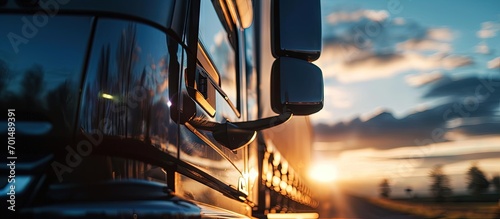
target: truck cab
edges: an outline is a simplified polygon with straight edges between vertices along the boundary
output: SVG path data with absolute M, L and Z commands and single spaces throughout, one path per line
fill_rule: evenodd
M 146 1 L 92 0 L 2 0 L 0 4 L 0 98 L 4 131 L 1 136 L 9 142 L 1 174 L 3 180 L 1 196 L 5 205 L 2 210 L 8 218 L 231 218 L 319 217 L 314 211 L 318 204 L 307 185 L 306 174 L 312 140 L 312 130 L 307 116 L 320 110 L 323 105 L 323 84 L 321 70 L 311 62 L 319 58 L 321 48 L 320 1 L 212 0 L 150 0 Z

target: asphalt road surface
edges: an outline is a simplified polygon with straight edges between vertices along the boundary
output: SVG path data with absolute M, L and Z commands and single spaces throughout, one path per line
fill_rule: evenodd
M 423 218 L 394 211 L 387 209 L 374 205 L 362 198 L 356 197 L 344 193 L 338 192 L 328 194 L 329 198 L 324 196 L 319 207 L 320 213 L 320 218 L 324 219 L 328 219 L 332 218 L 337 219 L 406 219 L 423 219 Z

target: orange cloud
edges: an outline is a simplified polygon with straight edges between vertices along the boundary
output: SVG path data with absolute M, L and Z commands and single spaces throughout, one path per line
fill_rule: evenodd
M 332 24 L 336 24 L 344 22 L 354 22 L 359 21 L 364 18 L 374 21 L 379 22 L 384 20 L 388 18 L 389 17 L 389 13 L 387 11 L 383 10 L 359 10 L 351 12 L 343 11 L 338 11 L 331 13 L 327 16 L 327 19 L 328 23 Z
M 490 49 L 487 44 L 483 41 L 484 42 L 480 42 L 477 46 L 476 44 L 475 51 L 476 53 L 481 54 L 486 54 L 484 55 L 490 54 Z
M 424 71 L 438 69 L 445 69 L 450 70 L 455 68 L 472 64 L 472 60 L 468 57 L 462 56 L 436 55 L 426 56 L 416 53 L 405 53 L 395 54 L 374 54 L 335 64 L 325 68 L 324 71 L 331 71 L 336 76 L 338 80 L 345 83 L 370 80 L 372 79 L 385 78 L 410 70 L 420 70 Z
M 448 43 L 436 41 L 428 39 L 411 39 L 397 45 L 397 49 L 400 50 L 422 51 L 433 51 L 446 52 L 450 52 L 452 49 L 451 45 Z
M 499 68 L 500 68 L 500 57 L 497 57 L 493 59 L 488 62 L 488 68 L 492 69 Z
M 480 30 L 476 33 L 477 37 L 483 39 L 496 37 L 496 31 L 497 33 L 500 29 L 500 24 L 493 22 L 489 21 L 487 22 L 483 22 L 481 26 L 481 30 Z
M 449 41 L 453 40 L 454 36 L 451 30 L 447 28 L 431 28 L 427 30 L 427 35 L 429 39 L 431 39 L 441 41 Z
M 427 84 L 440 80 L 443 76 L 441 72 L 435 71 L 434 72 L 419 74 L 414 74 L 406 76 L 406 82 L 410 85 L 416 87 L 420 87 Z

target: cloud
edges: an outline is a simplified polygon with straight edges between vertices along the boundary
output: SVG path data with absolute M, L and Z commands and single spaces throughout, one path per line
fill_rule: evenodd
M 334 38 L 330 38 L 323 41 L 325 45 L 322 51 L 320 59 L 316 62 L 322 65 L 326 65 L 351 59 L 354 57 L 362 56 L 370 53 L 369 51 L 362 48 L 350 42 L 344 42 L 343 40 Z
M 466 161 L 470 161 L 487 159 L 496 158 L 500 157 L 500 152 L 496 151 L 491 151 L 489 152 L 484 152 L 472 153 L 460 154 L 442 155 L 416 156 L 418 157 L 405 156 L 389 158 L 373 158 L 376 160 L 406 160 L 416 162 L 418 162 L 414 159 L 418 159 L 424 162 L 419 162 L 419 168 L 429 168 L 439 164 L 442 165 L 447 165 L 459 162 Z
M 432 87 L 423 97 L 427 98 L 446 97 L 453 98 L 459 100 L 463 102 L 466 97 L 481 99 L 484 96 L 490 99 L 490 100 L 495 98 L 498 96 L 500 99 L 500 77 L 484 77 L 486 78 L 478 77 L 471 77 L 456 79 L 452 80 L 452 79 L 443 80 Z M 491 110 L 485 106 L 487 106 L 494 102 L 490 102 L 481 103 L 481 107 L 475 110 L 475 114 L 479 111 L 486 110 Z M 498 102 L 494 104 L 498 105 Z
M 498 111 L 498 99 L 500 99 L 500 78 L 484 78 L 470 77 L 468 78 L 441 80 L 433 85 L 423 97 L 427 98 L 446 97 L 447 102 L 427 109 L 410 114 L 402 118 L 397 118 L 387 111 L 382 111 L 369 118 L 356 118 L 349 122 L 340 122 L 332 125 L 322 124 L 315 125 L 316 140 L 324 142 L 334 142 L 338 145 L 342 145 L 342 150 L 352 150 L 364 148 L 389 149 L 407 146 L 421 146 L 427 138 L 435 142 L 442 142 L 455 140 L 451 134 L 460 134 L 466 136 L 472 136 L 500 134 L 500 120 L 493 119 Z M 467 120 L 472 122 L 458 123 L 452 127 L 449 123 L 458 120 Z M 478 90 L 481 95 L 477 95 Z
M 361 10 L 355 11 L 340 11 L 334 12 L 325 17 L 324 38 L 324 42 L 325 48 L 332 44 L 345 44 L 352 45 L 360 49 L 367 50 L 374 52 L 381 50 L 394 49 L 395 44 L 414 38 L 420 38 L 425 37 L 427 33 L 427 29 L 412 21 L 407 21 L 402 18 L 397 18 L 388 20 L 388 15 L 386 11 Z
M 420 87 L 427 84 L 438 81 L 443 78 L 443 74 L 442 73 L 437 71 L 433 71 L 433 72 L 418 74 L 407 75 L 405 78 L 406 82 L 410 85 L 414 87 Z
M 453 40 L 455 34 L 447 27 L 431 28 L 426 28 L 413 21 L 402 18 L 396 18 L 389 21 L 385 11 L 364 10 L 349 11 L 337 11 L 330 14 L 326 17 L 327 21 L 323 43 L 323 50 L 322 55 L 316 63 L 323 71 L 325 77 L 334 78 L 342 83 L 350 83 L 391 77 L 412 70 L 423 71 L 444 70 L 450 70 L 460 67 L 469 65 L 473 63 L 471 57 L 451 55 L 452 47 L 449 41 Z
M 393 19 L 393 23 L 397 25 L 402 25 L 406 24 L 406 20 L 404 18 L 400 17 L 397 17 Z
M 487 22 L 483 22 L 480 30 L 476 32 L 476 36 L 479 38 L 483 39 L 492 38 L 496 36 L 496 34 L 500 29 L 500 24 L 495 22 L 489 21 Z
M 496 35 L 496 31 L 490 30 L 481 30 L 477 32 L 477 37 L 482 38 L 480 39 L 490 38 L 494 37 Z
M 444 128 L 441 116 L 443 110 L 444 112 L 445 106 L 440 108 L 416 113 L 402 119 L 397 119 L 389 112 L 383 112 L 365 121 L 357 118 L 347 123 L 338 123 L 332 126 L 321 124 L 315 126 L 316 140 L 322 141 L 343 142 L 343 150 L 354 150 L 363 148 L 390 149 L 405 146 L 415 146 L 418 139 L 428 139 L 433 129 L 438 128 Z M 440 141 L 446 141 L 443 137 Z
M 450 132 L 451 133 L 455 136 L 459 135 L 460 137 L 459 139 L 467 138 L 468 136 L 487 135 L 499 135 L 500 133 L 500 121 L 495 121 L 497 122 L 487 122 L 479 124 L 468 125 L 464 125 L 457 128 Z
M 410 70 L 418 70 L 425 71 L 439 69 L 443 69 L 450 70 L 455 68 L 469 65 L 474 62 L 469 57 L 463 56 L 439 55 L 426 56 L 418 53 L 389 53 L 387 54 L 373 54 L 362 56 L 336 64 L 326 69 L 336 75 L 339 81 L 346 83 L 362 81 L 388 77 Z
M 481 42 L 477 45 L 475 47 L 475 52 L 479 54 L 482 54 L 487 55 L 491 53 L 490 49 L 487 44 L 483 41 L 484 42 Z
M 454 36 L 454 35 L 450 29 L 442 27 L 443 28 L 431 28 L 427 30 L 427 35 L 429 39 L 441 41 L 449 41 L 453 40 Z
M 429 51 L 448 52 L 452 51 L 452 47 L 449 42 L 454 39 L 454 35 L 450 29 L 443 27 L 440 28 L 429 28 L 425 30 L 425 34 L 421 37 L 411 38 L 406 41 L 397 44 L 396 47 L 399 50 L 424 51 Z
M 458 160 L 456 161 L 471 160 L 475 160 L 492 158 L 496 158 L 500 157 L 500 152 L 494 151 L 496 152 L 487 152 L 471 153 L 461 154 L 441 155 L 420 156 L 416 158 L 423 159 L 435 159 L 443 161 Z M 415 159 L 415 157 L 402 156 L 404 157 L 385 158 L 387 159 L 402 160 Z
M 389 13 L 387 11 L 383 10 L 358 10 L 354 11 L 337 11 L 330 13 L 327 17 L 328 24 L 329 23 L 334 25 L 336 24 L 348 22 L 354 22 L 359 21 L 363 19 L 367 19 L 372 21 L 379 22 L 383 21 L 389 17 Z
M 348 93 L 340 89 L 338 89 L 334 87 L 326 87 L 324 91 L 325 91 L 325 99 L 327 99 L 332 102 L 333 107 L 336 108 L 349 108 L 353 105 L 351 99 L 353 98 L 350 98 Z
M 482 29 L 484 30 L 479 30 L 477 33 L 477 37 L 484 39 L 487 38 L 491 38 L 495 36 L 496 36 L 496 31 L 492 30 L 486 30 Z
M 351 94 L 339 88 L 331 86 L 324 86 L 324 103 L 325 105 L 321 111 L 313 115 L 313 120 L 318 122 L 323 121 L 327 121 L 332 118 L 336 110 L 341 109 L 347 109 L 351 108 L 353 104 L 352 100 L 354 99 Z
M 409 40 L 404 42 L 397 45 L 397 49 L 401 51 L 403 50 L 420 51 L 433 51 L 446 52 L 450 52 L 452 49 L 451 45 L 448 43 L 426 39 L 411 39 Z
M 488 67 L 489 69 L 493 69 L 500 68 L 500 57 L 497 57 L 493 59 L 488 62 Z
M 214 42 L 216 46 L 221 46 L 224 41 L 227 41 L 225 33 L 225 31 L 224 31 L 220 30 L 222 31 L 217 32 L 215 36 L 214 34 L 213 41 Z

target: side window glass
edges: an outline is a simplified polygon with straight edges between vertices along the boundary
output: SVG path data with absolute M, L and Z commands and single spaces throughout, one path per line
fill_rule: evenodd
M 229 39 L 229 32 L 224 28 L 223 21 L 218 15 L 211 1 L 209 0 L 202 0 L 201 3 L 199 29 L 199 40 L 215 70 L 220 77 L 221 81 L 221 87 L 233 103 L 237 103 L 237 95 L 236 58 L 236 53 L 234 48 Z M 208 68 L 208 66 L 203 66 L 204 68 Z
M 144 24 L 112 19 L 100 19 L 97 24 L 92 52 L 84 85 L 80 115 L 80 126 L 83 131 L 90 132 L 97 129 L 102 130 L 103 134 L 129 140 L 134 139 L 155 147 L 160 151 L 175 155 L 177 150 L 175 145 L 169 144 L 169 140 L 175 134 L 176 124 L 170 121 L 169 78 L 170 73 L 177 74 L 176 59 L 177 54 L 170 52 L 168 45 L 170 39 L 164 32 Z M 164 171 L 160 168 L 135 161 L 112 157 L 111 162 L 111 167 L 113 179 L 138 178 L 152 180 L 164 180 L 166 176 Z
M 16 128 L 20 133 L 42 135 L 69 136 L 74 126 L 78 103 L 79 89 L 87 44 L 91 32 L 90 18 L 73 16 L 55 16 L 45 25 L 35 32 L 36 36 L 25 39 L 21 28 L 24 24 L 21 15 L 13 14 L 1 14 L 0 19 L 1 26 L 0 31 L 1 38 L 0 43 L 0 105 L 3 113 L 1 117 L 7 121 L 7 108 L 15 110 L 16 120 L 23 123 L 18 123 Z
M 107 121 L 109 126 L 105 134 L 136 138 L 158 145 L 165 145 L 164 139 L 168 139 L 169 113 L 168 84 L 168 76 L 170 55 L 167 46 L 167 37 L 163 32 L 145 25 L 121 21 L 103 19 L 98 23 L 92 56 L 84 87 L 84 94 L 82 103 L 81 124 L 86 131 L 96 127 L 103 121 Z

